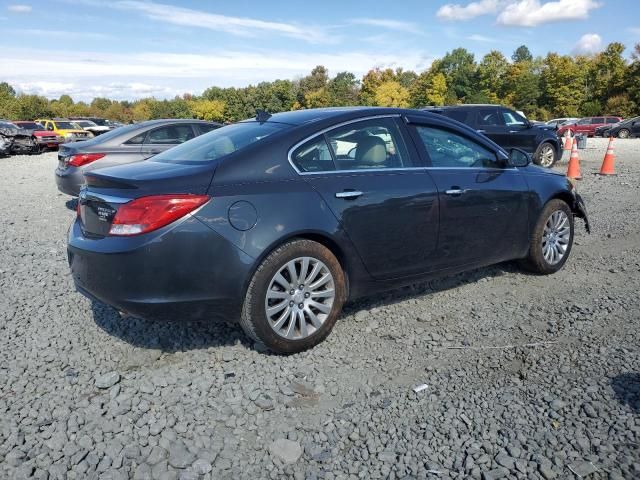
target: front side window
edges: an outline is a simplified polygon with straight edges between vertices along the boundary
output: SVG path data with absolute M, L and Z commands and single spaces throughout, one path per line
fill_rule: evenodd
M 337 170 L 351 170 L 397 168 L 409 167 L 413 166 L 400 132 L 394 118 L 380 118 L 353 123 L 327 132 L 326 137 L 334 155 Z
M 219 128 L 198 137 L 191 141 L 170 149 L 153 157 L 153 161 L 184 163 L 204 162 L 216 160 L 247 147 L 252 144 L 259 142 L 276 132 L 291 126 L 275 122 L 256 122 L 252 121 L 234 124 Z
M 497 160 L 495 153 L 479 144 L 463 136 L 448 130 L 432 127 L 418 126 L 416 128 L 430 158 L 433 167 L 448 168 L 500 168 L 501 164 Z
M 577 125 L 588 125 L 592 123 L 591 119 L 587 118 L 584 118 L 577 122 Z
M 195 136 L 190 125 L 186 124 L 187 125 L 170 125 L 156 129 L 150 132 L 145 143 L 152 144 L 181 144 L 191 139 Z
M 619 121 L 617 118 L 610 117 L 606 119 L 606 123 L 608 124 L 612 124 L 619 123 L 620 119 Z
M 508 126 L 526 126 L 526 120 L 520 115 L 518 113 L 505 110 L 506 111 L 502 111 L 502 115 L 505 123 Z

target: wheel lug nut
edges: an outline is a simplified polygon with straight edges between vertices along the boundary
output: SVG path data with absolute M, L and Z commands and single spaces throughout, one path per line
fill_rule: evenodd
M 304 307 L 304 304 L 302 303 L 301 303 L 297 306 L 301 309 L 305 308 Z
M 302 283 L 300 286 L 299 284 L 299 288 L 301 291 L 304 287 L 304 286 Z
M 292 300 L 289 304 L 290 307 L 293 307 L 294 306 L 294 302 Z
M 304 296 L 305 298 L 309 298 L 310 294 L 309 293 L 305 293 Z
M 291 290 L 290 291 L 290 295 L 294 295 L 295 291 L 293 289 Z

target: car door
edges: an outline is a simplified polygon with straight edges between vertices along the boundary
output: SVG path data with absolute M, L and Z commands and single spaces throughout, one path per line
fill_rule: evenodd
M 595 133 L 595 129 L 601 126 L 602 126 L 606 125 L 604 117 L 593 117 L 591 120 L 589 128 L 587 132 L 586 132 L 589 136 L 593 136 Z
M 504 144 L 498 143 L 505 148 L 519 148 L 524 150 L 529 153 L 534 153 L 537 147 L 536 139 L 537 135 L 537 130 L 531 126 L 527 119 L 526 119 L 516 112 L 508 109 L 500 109 L 499 112 L 503 119 L 506 131 L 506 136 Z
M 185 142 L 195 137 L 196 135 L 191 124 L 185 123 L 177 123 L 162 126 L 151 130 L 147 133 L 141 148 L 141 152 L 144 159 L 149 158 L 168 149 Z
M 630 130 L 632 135 L 635 136 L 640 136 L 640 117 L 637 117 L 631 121 Z
M 476 123 L 477 131 L 483 134 L 504 148 L 513 148 L 513 139 L 508 132 L 508 129 L 504 122 L 504 119 L 500 111 L 497 107 L 485 107 L 476 109 Z
M 438 235 L 438 194 L 435 184 L 420 163 L 420 158 L 412 145 L 403 134 L 396 117 L 390 116 L 358 120 L 326 131 L 303 143 L 292 152 L 291 160 L 307 182 L 318 192 L 339 221 L 354 245 L 370 275 L 377 279 L 387 279 L 424 273 L 432 270 Z
M 438 267 L 442 269 L 463 265 L 486 264 L 514 258 L 521 254 L 528 241 L 528 184 L 516 168 L 508 167 L 504 161 L 498 159 L 496 151 L 461 132 L 436 124 L 411 122 L 416 141 L 429 162 L 428 172 L 435 182 L 438 189 L 440 201 L 440 224 L 436 257 Z
M 578 121 L 573 128 L 574 134 L 579 133 L 588 134 L 590 130 L 592 121 L 594 119 L 590 118 L 583 118 Z

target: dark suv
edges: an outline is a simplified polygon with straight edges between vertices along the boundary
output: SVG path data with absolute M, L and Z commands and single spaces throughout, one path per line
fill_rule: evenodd
M 454 106 L 433 107 L 424 109 L 425 110 L 441 114 L 470 126 L 486 136 L 505 149 L 518 148 L 532 154 L 535 163 L 548 168 L 552 166 L 561 158 L 562 149 L 553 126 L 535 125 L 518 113 L 508 108 L 497 105 L 458 105 Z

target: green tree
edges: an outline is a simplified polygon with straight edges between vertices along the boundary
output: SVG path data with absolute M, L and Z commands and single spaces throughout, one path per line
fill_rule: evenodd
M 190 100 L 190 109 L 195 117 L 196 118 L 208 121 L 216 121 L 220 122 L 224 120 L 225 108 L 224 102 L 220 100 L 211 100 L 201 99 L 199 100 Z
M 360 94 L 360 105 L 376 105 L 376 101 L 375 97 L 379 86 L 383 83 L 391 81 L 397 81 L 395 73 L 392 69 L 388 68 L 383 70 L 379 68 L 375 68 L 370 70 L 363 76 Z
M 446 79 L 446 82 L 450 90 L 454 93 L 456 98 L 463 99 L 471 95 L 477 91 L 477 66 L 475 62 L 474 55 L 463 48 L 457 48 L 447 54 L 435 64 L 436 71 L 443 73 Z
M 583 87 L 585 75 L 585 71 L 581 70 L 575 60 L 569 56 L 562 56 L 555 53 L 549 53 L 544 60 L 541 78 L 543 106 L 547 107 L 557 115 L 562 116 L 579 116 L 579 106 L 583 103 L 585 96 Z
M 505 92 L 505 84 L 508 71 L 509 73 L 510 64 L 503 54 L 497 50 L 493 50 L 484 56 L 477 68 L 478 82 L 479 89 L 486 96 L 490 103 L 499 103 L 503 97 Z
M 538 106 L 538 102 L 541 94 L 540 89 L 540 75 L 539 75 L 534 61 L 521 61 L 510 65 L 505 76 L 503 87 L 504 94 L 503 98 L 505 102 L 519 110 L 523 111 L 528 115 L 534 115 Z
M 527 46 L 521 45 L 513 53 L 511 58 L 514 63 L 529 62 L 533 61 L 533 57 L 530 51 Z
M 446 79 L 443 73 L 439 72 L 434 72 L 429 70 L 420 74 L 416 81 L 414 82 L 410 91 L 410 105 L 413 107 L 436 106 L 444 105 L 446 101 L 447 89 Z
M 359 88 L 359 83 L 354 74 L 349 72 L 340 72 L 332 79 L 328 83 L 326 91 L 329 97 L 329 103 L 333 106 L 352 106 L 358 104 Z
M 625 118 L 629 118 L 637 114 L 636 105 L 629 97 L 626 93 L 620 95 L 614 96 L 608 99 L 605 105 L 604 113 L 612 115 L 617 115 Z
M 625 47 L 620 43 L 610 43 L 604 51 L 596 55 L 592 62 L 592 68 L 588 75 L 590 82 L 593 86 L 593 98 L 602 104 L 605 104 L 609 98 L 620 95 L 624 92 L 627 66 L 623 54 Z
M 640 107 L 640 42 L 634 46 L 634 50 L 631 56 L 632 60 L 631 64 L 628 66 L 625 77 L 626 90 L 628 93 L 630 100 L 635 103 L 636 113 Z

